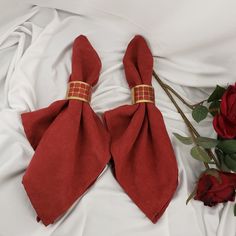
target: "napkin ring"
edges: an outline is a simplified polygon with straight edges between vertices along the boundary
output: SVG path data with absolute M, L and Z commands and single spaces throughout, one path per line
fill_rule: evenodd
M 132 102 L 133 104 L 140 103 L 155 103 L 155 96 L 154 89 L 151 85 L 141 84 L 136 86 L 131 89 L 132 98 Z
M 78 100 L 82 101 L 87 102 L 89 103 L 91 99 L 92 86 L 84 82 L 80 81 L 72 81 L 68 83 L 67 99 L 71 99 Z

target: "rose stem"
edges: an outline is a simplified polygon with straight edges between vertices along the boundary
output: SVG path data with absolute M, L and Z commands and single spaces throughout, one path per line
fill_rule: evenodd
M 204 100 L 200 102 L 193 105 L 190 104 L 185 101 L 180 94 L 179 94 L 172 88 L 168 85 L 162 82 L 155 72 L 154 70 L 153 73 L 155 73 L 154 78 L 156 74 L 157 78 L 158 77 L 162 84 L 162 85 L 172 92 L 176 97 L 186 105 L 193 110 L 196 107 L 194 106 L 201 105 L 204 101 L 208 101 L 206 100 Z M 177 105 L 178 109 L 179 108 L 186 119 L 187 123 L 185 122 L 187 126 L 189 125 L 192 127 L 189 130 L 191 135 L 193 139 L 193 141 L 195 141 L 195 137 L 193 136 L 193 132 L 198 138 L 200 135 L 192 125 L 190 121 L 187 118 L 179 107 L 176 103 L 174 100 L 175 107 Z M 206 150 L 208 154 L 214 161 L 216 165 L 219 169 L 221 169 L 220 165 L 217 159 L 213 153 L 210 149 L 206 149 Z M 184 117 L 181 114 L 182 118 Z M 171 94 L 169 95 L 173 98 L 171 95 Z M 166 90 L 164 88 L 162 89 Z
M 160 85 L 165 92 L 176 108 L 179 114 L 180 114 L 184 121 L 186 125 L 187 126 L 190 133 L 193 138 L 194 139 L 195 139 L 194 135 L 198 137 L 200 137 L 200 135 L 192 125 L 191 123 L 185 115 L 170 93 L 163 82 L 162 81 L 158 76 L 155 71 L 153 71 L 153 75 L 156 80 Z M 210 156 L 214 161 L 217 166 L 218 166 L 218 164 L 214 155 L 210 150 L 207 150 L 210 155 Z M 208 164 L 204 162 L 205 167 L 208 169 L 210 168 Z
M 188 107 L 193 110 L 196 106 L 201 105 L 202 105 L 204 101 L 207 101 L 205 100 L 204 100 L 198 103 L 194 104 L 193 105 L 188 103 L 185 99 L 182 98 L 184 97 L 182 97 L 172 88 L 168 85 L 167 84 L 163 84 L 166 88 L 174 94 L 178 99 L 182 101 L 182 103 L 186 105 Z

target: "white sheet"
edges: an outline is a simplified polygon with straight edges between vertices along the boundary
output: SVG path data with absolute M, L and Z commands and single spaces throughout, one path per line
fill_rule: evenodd
M 229 203 L 210 208 L 197 201 L 191 201 L 187 207 L 184 202 L 192 190 L 198 174 L 203 170 L 203 165 L 189 156 L 189 148 L 178 143 L 173 137 L 172 132 L 188 135 L 186 128 L 180 117 L 160 87 L 154 82 L 157 105 L 162 112 L 174 147 L 179 168 L 179 186 L 174 198 L 163 216 L 156 225 L 151 223 L 128 197 L 115 180 L 108 166 L 96 182 L 80 200 L 56 223 L 47 227 L 35 221 L 35 213 L 21 185 L 21 178 L 33 154 L 33 150 L 24 135 L 19 113 L 45 107 L 57 99 L 64 98 L 71 64 L 71 48 L 74 38 L 84 33 L 89 39 L 100 56 L 103 66 L 99 82 L 92 97 L 92 106 L 97 113 L 101 114 L 105 111 L 121 105 L 130 103 L 130 93 L 123 73 L 122 58 L 128 43 L 136 33 L 143 35 L 148 41 L 155 59 L 155 69 L 163 80 L 171 85 L 188 100 L 193 103 L 206 97 L 216 84 L 226 85 L 235 81 L 236 48 L 235 43 L 236 29 L 235 0 L 209 0 L 201 1 L 188 0 L 172 1 L 168 0 L 130 1 L 91 0 L 87 1 L 63 0 L 32 0 L 28 2 L 40 5 L 29 10 L 9 23 L 11 27 L 0 36 L 0 185 L 0 236 L 115 236 L 152 236 L 156 235 L 171 236 L 236 236 L 236 221 L 233 215 L 233 204 Z M 195 124 L 201 135 L 215 137 L 210 117 L 199 125 Z M 185 108 L 187 116 L 191 119 L 191 112 Z M 7 29 L 1 26 L 0 30 Z

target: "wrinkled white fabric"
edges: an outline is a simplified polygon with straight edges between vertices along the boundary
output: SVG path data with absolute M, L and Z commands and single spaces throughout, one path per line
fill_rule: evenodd
M 209 0 L 182 0 L 178 1 L 162 0 L 134 1 L 86 0 L 27 0 L 31 7 L 22 15 L 17 14 L 16 18 L 9 22 L 10 27 L 0 25 L 0 49 L 0 220 L 0 236 L 154 236 L 158 235 L 169 236 L 236 236 L 236 220 L 233 216 L 233 204 L 229 203 L 210 208 L 203 206 L 202 202 L 192 200 L 186 207 L 185 200 L 192 191 L 198 176 L 205 167 L 199 162 L 191 158 L 189 153 L 190 147 L 186 147 L 175 140 L 172 133 L 177 132 L 183 135 L 188 135 L 185 125 L 166 95 L 154 80 L 156 103 L 163 115 L 175 151 L 179 169 L 179 185 L 174 197 L 163 216 L 156 224 L 152 224 L 130 199 L 115 180 L 109 164 L 96 182 L 74 206 L 54 224 L 47 227 L 35 221 L 36 215 L 22 186 L 21 179 L 33 155 L 33 151 L 24 134 L 20 114 L 47 106 L 55 100 L 64 98 L 71 69 L 71 47 L 74 39 L 81 34 L 86 35 L 100 56 L 103 65 L 99 81 L 93 93 L 91 105 L 98 114 L 124 104 L 130 104 L 130 94 L 123 70 L 122 60 L 126 47 L 135 34 L 141 34 L 147 39 L 155 60 L 155 70 L 164 81 L 173 87 L 190 103 L 195 103 L 207 97 L 212 91 L 215 84 L 226 85 L 236 81 L 236 48 L 235 44 L 236 30 L 235 0 Z M 215 137 L 210 116 L 199 124 L 192 121 L 202 136 Z M 191 119 L 191 111 L 184 107 L 187 116 Z

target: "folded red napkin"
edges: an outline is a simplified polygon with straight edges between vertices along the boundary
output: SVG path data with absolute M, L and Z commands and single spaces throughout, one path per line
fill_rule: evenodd
M 104 117 L 107 128 L 111 136 L 111 152 L 114 162 L 114 170 L 116 178 L 125 191 L 136 204 L 154 224 L 159 219 L 167 207 L 176 189 L 178 180 L 178 171 L 175 156 L 163 120 L 162 115 L 154 103 L 154 91 L 151 85 L 153 66 L 153 57 L 144 39 L 140 36 L 136 36 L 129 44 L 123 60 L 126 77 L 129 86 L 132 90 L 134 104 L 122 106 L 105 113 Z
M 72 75 L 71 73 L 67 99 L 54 102 L 49 107 L 36 111 L 22 114 L 22 120 L 25 132 L 29 141 L 35 150 L 35 153 L 29 165 L 23 178 L 23 184 L 33 206 L 37 213 L 38 217 L 46 225 L 52 223 L 68 209 L 89 187 L 94 182 L 110 159 L 109 146 L 109 135 L 99 119 L 90 106 L 89 102 L 92 88 L 98 81 L 101 64 L 99 57 L 85 36 L 79 36 L 74 42 L 73 46 L 72 63 Z

